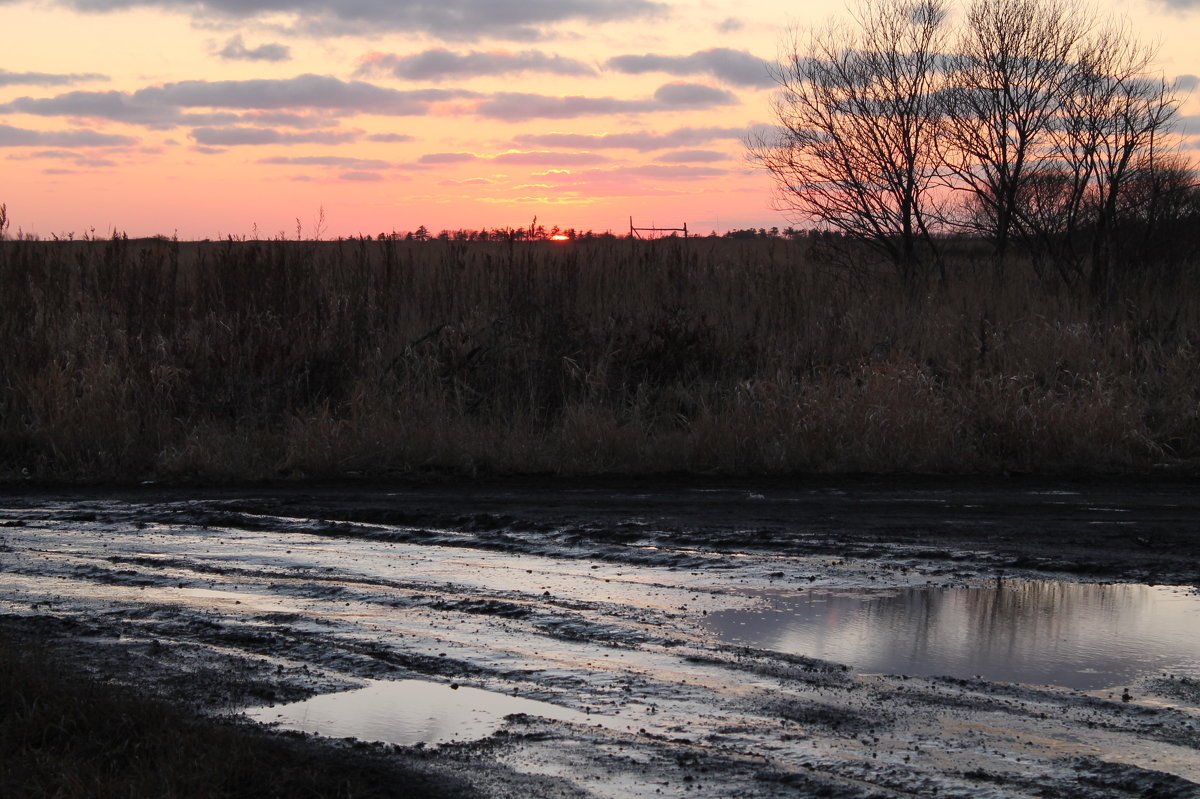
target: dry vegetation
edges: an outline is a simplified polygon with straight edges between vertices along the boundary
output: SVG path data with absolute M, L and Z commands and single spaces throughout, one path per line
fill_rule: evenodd
M 65 799 L 128 799 L 132 797 L 204 797 L 208 799 L 432 799 L 468 795 L 462 787 L 356 751 L 310 740 L 280 736 L 245 724 L 216 720 L 100 682 L 84 672 L 58 666 L 55 653 L 4 634 L 0 648 L 0 795 L 11 797 L 61 797 Z
M 577 474 L 863 472 L 1133 472 L 1200 462 L 1200 275 L 1188 268 L 1158 271 L 1103 303 L 1014 263 L 1000 286 L 987 256 L 974 256 L 968 243 L 950 256 L 947 283 L 921 291 L 897 290 L 885 265 L 834 266 L 807 241 L 716 239 L 572 242 L 229 241 L 209 243 L 114 239 L 110 241 L 0 242 L 0 471 L 9 478 L 130 480 L 374 476 L 432 472 Z

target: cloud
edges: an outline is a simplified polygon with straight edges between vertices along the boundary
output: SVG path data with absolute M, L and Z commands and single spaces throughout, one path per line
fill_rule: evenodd
M 461 163 L 479 160 L 479 156 L 471 153 L 455 152 L 444 152 L 442 153 L 433 153 L 422 155 L 417 159 L 417 163 L 427 165 Z
M 749 125 L 743 132 L 742 139 L 752 141 L 765 141 L 769 142 L 778 141 L 782 138 L 788 138 L 792 133 L 785 127 L 781 125 L 768 123 L 757 122 Z
M 331 76 L 305 74 L 293 78 L 214 81 L 190 80 L 144 88 L 131 93 L 115 91 L 101 92 L 74 91 L 49 98 L 22 97 L 0 106 L 0 111 L 35 115 L 98 118 L 162 128 L 186 124 L 181 108 L 201 108 L 283 112 L 291 114 L 286 125 L 297 126 L 315 117 L 295 114 L 296 108 L 336 114 L 419 115 L 428 113 L 432 104 L 457 99 L 483 97 L 479 93 L 460 90 L 440 89 L 396 90 L 361 81 L 344 81 Z
M 736 96 L 725 90 L 700 84 L 677 82 L 661 86 L 655 93 L 655 100 L 663 104 L 675 108 L 704 109 L 718 106 L 735 104 L 739 102 Z
M 1177 88 L 1183 91 L 1191 91 L 1195 89 L 1200 82 L 1200 78 L 1195 75 L 1187 74 L 1182 74 L 1176 77 L 1174 84 Z
M 57 86 L 83 82 L 98 81 L 109 81 L 108 77 L 102 74 L 86 73 L 59 74 L 35 72 L 13 72 L 0 68 L 0 87 L 18 85 Z
M 523 134 L 514 137 L 513 141 L 522 146 L 558 147 L 582 149 L 630 149 L 642 152 L 664 149 L 696 146 L 719 140 L 742 139 L 747 130 L 743 128 L 707 127 L 701 128 L 685 127 L 664 133 L 642 131 L 612 134 L 569 134 L 565 133 Z
M 340 180 L 361 182 L 375 182 L 384 180 L 385 177 L 376 172 L 358 171 L 348 171 L 340 174 L 339 177 Z
M 0 105 L 0 112 L 104 119 L 162 129 L 191 124 L 210 128 L 240 122 L 262 122 L 291 127 L 315 128 L 329 123 L 330 116 L 365 114 L 391 116 L 424 115 L 436 110 L 437 104 L 460 100 L 478 101 L 472 110 L 469 104 L 458 110 L 497 120 L 563 119 L 596 115 L 703 109 L 739 103 L 737 97 L 728 91 L 700 84 L 676 82 L 661 86 L 651 98 L 629 100 L 609 97 L 557 96 L 503 92 L 489 95 L 469 90 L 426 88 L 399 91 L 359 80 L 345 81 L 332 76 L 306 74 L 290 78 L 211 81 L 189 80 L 148 87 L 130 93 L 117 91 L 97 92 L 74 91 L 47 98 L 22 97 Z M 257 119 L 219 115 L 224 111 L 276 112 L 274 124 L 264 115 Z M 210 115 L 184 114 L 185 109 L 211 109 Z
M 579 96 L 556 97 L 527 93 L 498 93 L 478 104 L 474 110 L 481 117 L 512 122 L 541 118 L 548 119 L 565 119 L 593 115 L 652 112 L 669 110 L 702 109 L 738 103 L 737 97 L 727 91 L 697 84 L 673 83 L 660 87 L 651 99 L 629 100 L 608 97 L 598 98 Z
M 196 127 L 227 126 L 237 124 L 244 124 L 262 126 L 280 126 L 298 129 L 313 129 L 337 126 L 337 121 L 328 115 L 308 115 L 285 112 L 268 111 L 239 113 L 227 112 L 208 112 L 183 114 L 177 120 L 178 124 Z
M 558 179 L 565 180 L 575 179 L 590 182 L 627 181 L 631 179 L 652 179 L 656 181 L 689 181 L 722 176 L 728 174 L 728 170 L 711 167 L 698 167 L 682 165 L 667 165 L 647 164 L 643 165 L 588 170 L 578 173 L 546 176 L 552 180 Z
M 443 48 L 436 48 L 405 56 L 377 53 L 366 56 L 356 74 L 387 74 L 407 80 L 436 82 L 446 80 L 537 73 L 571 76 L 588 76 L 597 74 L 595 68 L 581 61 L 530 49 L 516 53 L 471 51 L 466 53 L 455 53 Z
M 0 112 L 11 112 L 42 116 L 64 116 L 107 119 L 113 121 L 159 127 L 170 127 L 176 125 L 180 116 L 179 108 L 144 101 L 133 95 L 118 91 L 96 92 L 75 91 L 48 98 L 21 97 L 0 106 Z
M 242 127 L 231 127 L 227 128 L 197 128 L 191 131 L 191 137 L 197 144 L 212 147 L 225 147 L 247 145 L 253 146 L 274 144 L 283 145 L 305 144 L 309 143 L 332 144 L 343 143 L 357 138 L 357 133 L 345 131 L 329 131 L 325 130 L 299 133 L 286 133 L 270 128 Z
M 228 60 L 237 60 L 279 62 L 290 60 L 291 56 L 290 48 L 284 45 L 276 43 L 263 44 L 253 48 L 248 48 L 244 45 L 242 36 L 238 34 L 231 38 L 217 54 L 221 57 Z
M 284 111 L 255 111 L 247 113 L 240 114 L 239 122 L 266 125 L 275 125 L 300 129 L 314 129 L 338 124 L 329 115 L 325 114 L 310 115 L 306 114 L 298 114 Z
M 746 51 L 717 47 L 683 56 L 672 56 L 652 54 L 619 56 L 609 59 L 606 63 L 607 67 L 626 74 L 643 74 L 653 72 L 660 72 L 677 76 L 708 75 L 730 84 L 755 88 L 768 88 L 776 85 L 769 72 L 768 62 Z
M 650 0 L 360 0 L 332 3 L 325 0 L 55 0 L 56 4 L 84 11 L 101 12 L 150 7 L 187 13 L 200 20 L 222 17 L 242 20 L 286 15 L 295 18 L 294 32 L 324 37 L 341 34 L 377 34 L 384 32 L 426 33 L 445 39 L 468 40 L 482 37 L 527 40 L 539 39 L 554 25 L 568 21 L 598 23 L 663 15 L 669 8 L 667 3 Z
M 546 166 L 587 166 L 609 162 L 609 158 L 599 154 L 584 152 L 567 153 L 540 151 L 532 152 L 512 152 L 497 155 L 489 159 L 494 163 L 518 165 Z
M 416 140 L 413 136 L 405 134 L 391 133 L 384 133 L 380 134 L 373 134 L 366 137 L 366 140 L 374 142 L 391 143 L 395 143 L 410 142 Z
M 440 181 L 438 185 L 445 186 L 489 185 L 493 185 L 493 181 L 483 178 L 471 178 L 473 179 L 457 180 L 446 180 Z
M 668 196 L 680 193 L 684 189 L 670 188 L 669 184 L 708 180 L 730 174 L 728 170 L 711 167 L 701 167 L 680 165 L 647 164 L 643 165 L 590 169 L 579 171 L 548 171 L 537 176 L 543 182 L 524 187 L 554 192 L 561 195 L 596 196 L 621 196 L 635 194 L 639 196 L 661 195 Z
M 52 149 L 34 152 L 24 156 L 10 156 L 10 158 L 21 159 L 40 159 L 73 160 L 78 166 L 91 167 L 116 167 L 117 163 L 109 159 L 92 157 L 86 154 L 67 150 Z
M 165 106 L 227 108 L 270 110 L 305 108 L 342 112 L 387 115 L 416 115 L 426 113 L 431 103 L 467 97 L 479 97 L 477 93 L 458 90 L 424 89 L 405 91 L 391 89 L 360 81 L 344 81 L 331 76 L 305 74 L 293 78 L 214 81 L 190 80 L 141 89 L 133 94 L 134 100 Z
M 472 153 L 456 152 L 431 153 L 420 156 L 415 162 L 415 166 L 422 167 L 478 162 L 487 162 L 506 165 L 529 166 L 591 166 L 611 161 L 608 157 L 599 154 L 583 152 L 568 153 L 544 151 L 517 152 L 513 151 L 490 156 L 480 156 Z
M 312 156 L 290 157 L 279 156 L 259 159 L 258 164 L 336 167 L 354 170 L 369 170 L 386 169 L 392 166 L 390 162 L 378 159 L 367 159 L 337 156 Z
M 665 153 L 656 159 L 662 163 L 710 163 L 728 160 L 729 156 L 718 151 L 697 149 L 681 150 Z
M 734 33 L 744 29 L 745 25 L 741 20 L 733 17 L 727 17 L 716 25 L 716 29 L 719 33 L 726 34 Z
M 229 112 L 208 112 L 206 113 L 192 113 L 180 115 L 176 120 L 176 124 L 196 126 L 222 126 L 242 123 L 245 115 Z
M 590 115 L 625 113 L 651 110 L 648 101 L 634 101 L 611 98 L 591 98 L 580 96 L 556 97 L 527 93 L 504 93 L 496 94 L 476 106 L 475 112 L 482 117 L 513 122 L 541 118 L 564 119 Z
M 0 147 L 19 147 L 30 146 L 53 147 L 100 147 L 131 146 L 137 143 L 137 139 L 123 135 L 103 134 L 88 130 L 62 131 L 40 131 L 24 129 L 0 124 Z
M 33 158 L 53 158 L 70 159 L 80 157 L 77 153 L 66 150 L 51 149 L 53 150 L 44 150 L 31 153 L 24 157 Z M 15 158 L 18 156 L 11 156 Z

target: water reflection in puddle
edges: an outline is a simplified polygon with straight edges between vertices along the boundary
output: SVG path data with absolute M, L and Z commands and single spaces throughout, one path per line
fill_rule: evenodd
M 468 687 L 457 687 L 421 680 L 373 681 L 366 687 L 350 691 L 321 695 L 300 702 L 250 709 L 244 713 L 255 721 L 278 724 L 281 728 L 333 737 L 350 737 L 405 746 L 468 741 L 484 738 L 499 730 L 508 714 L 525 714 L 562 721 L 585 723 L 589 720 L 585 714 L 549 703 Z
M 815 590 L 800 593 L 758 592 L 759 607 L 711 612 L 702 624 L 722 641 L 841 662 L 867 673 L 970 677 L 1090 690 L 1126 685 L 1138 678 L 1163 672 L 1200 676 L 1200 597 L 1176 588 L 1125 584 L 1109 585 L 1001 580 L 989 587 L 925 587 L 877 591 L 842 592 Z

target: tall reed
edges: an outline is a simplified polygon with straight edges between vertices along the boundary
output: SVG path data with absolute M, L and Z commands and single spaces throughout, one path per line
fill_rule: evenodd
M 1200 273 L 1180 269 L 1127 289 L 1119 301 L 1101 308 L 1016 264 L 1003 285 L 965 249 L 951 264 L 949 280 L 916 296 L 893 286 L 884 267 L 834 265 L 803 241 L 703 239 L 647 241 L 601 239 L 571 242 L 229 241 L 197 243 L 151 240 L 0 242 L 0 473 L 67 480 L 320 478 L 422 472 L 579 474 L 681 472 L 740 474 L 811 472 L 1139 472 L 1161 465 L 1186 466 L 1200 461 Z

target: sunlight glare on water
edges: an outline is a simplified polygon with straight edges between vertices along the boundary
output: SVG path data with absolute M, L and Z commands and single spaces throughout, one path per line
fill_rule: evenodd
M 846 592 L 817 589 L 800 592 L 757 591 L 758 607 L 717 611 L 706 616 L 702 625 L 722 641 L 845 663 L 862 672 L 985 679 L 1090 690 L 1127 685 L 1138 678 L 1165 672 L 1200 677 L 1200 596 L 1183 589 L 1160 586 L 999 580 L 989 587 L 925 587 Z

